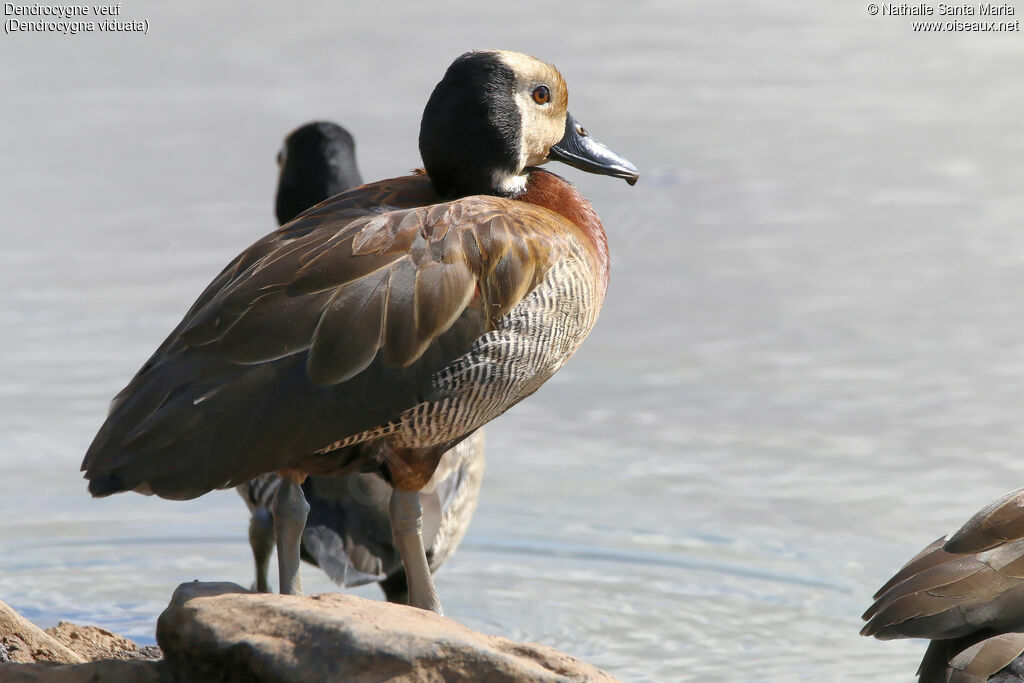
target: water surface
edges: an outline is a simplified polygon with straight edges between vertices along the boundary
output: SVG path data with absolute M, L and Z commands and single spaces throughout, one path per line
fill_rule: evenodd
M 77 467 L 112 398 L 225 262 L 273 226 L 274 156 L 283 133 L 311 118 L 336 118 L 356 133 L 364 178 L 395 176 L 416 165 L 417 122 L 428 93 L 454 55 L 473 47 L 517 48 L 555 62 L 569 81 L 576 118 L 645 173 L 636 187 L 563 169 L 592 199 L 608 230 L 614 261 L 611 287 L 600 322 L 576 358 L 539 393 L 488 427 L 488 468 L 479 510 L 463 546 L 437 576 L 447 613 L 474 628 L 560 647 L 628 680 L 910 680 L 924 646 L 918 643 L 877 643 L 856 636 L 869 596 L 905 559 L 998 494 L 1024 484 L 1020 465 L 1024 368 L 1024 163 L 1024 43 L 1019 35 L 924 35 L 851 3 L 594 2 L 578 7 L 525 1 L 513 5 L 311 2 L 285 10 L 252 3 L 145 2 L 126 4 L 124 14 L 150 20 L 150 35 L 13 35 L 1 39 L 3 248 L 0 255 L 0 597 L 45 627 L 61 619 L 100 624 L 147 642 L 174 586 L 191 579 L 251 582 L 246 508 L 232 491 L 181 504 L 132 495 L 90 501 Z M 321 573 L 306 569 L 307 591 L 333 590 Z

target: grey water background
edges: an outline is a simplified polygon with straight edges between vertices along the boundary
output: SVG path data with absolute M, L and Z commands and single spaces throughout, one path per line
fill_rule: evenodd
M 554 168 L 581 186 L 605 221 L 615 264 L 602 318 L 581 351 L 544 389 L 488 427 L 488 467 L 479 510 L 462 547 L 436 577 L 449 616 L 478 630 L 558 646 L 627 680 L 911 680 L 924 645 L 859 638 L 860 615 L 874 590 L 914 553 L 999 494 L 1022 485 L 1024 349 L 1024 85 L 1024 44 L 1020 34 L 918 34 L 904 18 L 870 17 L 861 3 L 593 2 L 572 6 L 560 3 L 199 3 L 124 2 L 121 19 L 149 19 L 150 34 L 21 34 L 0 36 L 0 236 L 0 598 L 45 627 L 63 620 L 98 624 L 151 643 L 155 619 L 178 583 L 194 579 L 251 582 L 246 507 L 230 490 L 185 503 L 128 495 L 91 501 L 77 468 L 108 404 L 226 261 L 273 226 L 274 157 L 284 132 L 314 117 L 340 120 L 356 134 L 365 178 L 396 176 L 417 165 L 416 136 L 421 107 L 449 61 L 467 48 L 496 47 L 530 52 L 558 65 L 570 85 L 572 111 L 595 135 L 642 168 L 638 186 Z M 334 590 L 320 572 L 305 568 L 306 592 Z

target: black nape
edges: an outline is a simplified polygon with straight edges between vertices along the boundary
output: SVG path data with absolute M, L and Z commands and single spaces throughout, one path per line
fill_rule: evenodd
M 469 52 L 456 59 L 435 88 L 424 110 L 419 137 L 419 147 L 426 171 L 439 195 L 443 197 L 456 197 L 477 194 L 499 194 L 494 185 L 495 174 L 512 173 L 518 169 L 521 131 L 520 115 L 514 100 L 515 74 L 494 52 Z

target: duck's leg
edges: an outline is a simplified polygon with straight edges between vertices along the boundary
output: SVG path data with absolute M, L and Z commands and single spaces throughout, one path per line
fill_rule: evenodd
M 273 516 L 266 507 L 261 506 L 254 509 L 250 522 L 249 533 L 250 545 L 254 556 L 256 580 L 254 590 L 265 594 L 270 591 L 269 587 L 268 574 L 270 557 L 274 548 L 275 537 Z
M 437 594 L 427 561 L 422 538 L 422 510 L 418 491 L 402 490 L 395 488 L 390 501 L 390 518 L 395 546 L 398 550 L 404 564 L 408 587 L 408 604 L 438 613 L 443 614 L 441 604 Z
M 280 585 L 280 594 L 302 595 L 302 589 L 300 571 L 300 549 L 302 536 L 309 508 L 301 488 L 301 480 L 304 476 L 297 477 L 287 474 L 282 476 L 281 483 L 274 500 L 274 529 L 276 535 Z

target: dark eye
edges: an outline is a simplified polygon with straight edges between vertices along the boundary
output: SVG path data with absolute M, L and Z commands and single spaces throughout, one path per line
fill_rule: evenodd
M 549 102 L 550 98 L 550 93 L 549 88 L 545 85 L 540 85 L 533 90 L 532 95 L 534 101 L 538 104 L 545 104 Z

